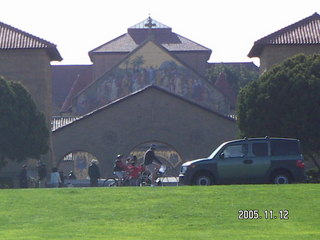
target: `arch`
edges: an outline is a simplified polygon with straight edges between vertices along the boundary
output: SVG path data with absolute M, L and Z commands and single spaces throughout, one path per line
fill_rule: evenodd
M 79 179 L 87 179 L 88 177 L 88 172 L 87 170 L 89 166 L 92 159 L 96 159 L 99 163 L 99 159 L 91 153 L 86 151 L 82 151 L 76 150 L 70 152 L 65 155 L 60 159 L 59 160 L 57 165 L 59 170 L 63 172 L 65 176 L 68 176 L 71 171 L 72 171 L 76 178 Z
M 180 164 L 181 165 L 183 161 L 180 155 L 175 149 L 172 145 L 162 142 L 154 140 L 152 141 L 146 141 L 135 146 L 130 152 L 130 156 L 134 156 L 133 155 L 137 156 L 138 160 L 138 164 L 142 164 L 143 160 L 144 154 L 152 143 L 156 146 L 155 154 L 163 164 L 166 165 L 167 169 L 167 174 L 173 176 L 177 176 L 179 172 L 180 168 Z

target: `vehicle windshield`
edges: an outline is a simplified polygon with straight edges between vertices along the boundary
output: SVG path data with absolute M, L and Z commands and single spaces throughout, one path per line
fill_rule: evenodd
M 228 143 L 224 143 L 222 144 L 217 148 L 216 148 L 212 154 L 207 158 L 212 159 L 216 156 L 215 155 Z

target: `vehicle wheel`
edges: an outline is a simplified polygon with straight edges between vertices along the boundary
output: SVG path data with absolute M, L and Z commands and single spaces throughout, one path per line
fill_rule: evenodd
M 114 178 L 109 178 L 105 180 L 103 184 L 103 186 L 108 187 L 116 187 L 117 185 L 117 180 Z
M 281 172 L 277 172 L 273 174 L 272 179 L 271 178 L 272 183 L 277 184 L 287 184 L 291 183 L 291 177 L 289 173 L 284 171 L 279 171 Z
M 213 182 L 213 178 L 208 174 L 204 173 L 203 173 L 196 175 L 196 177 L 194 179 L 194 183 L 195 185 L 199 185 L 204 186 L 211 185 L 215 182 Z

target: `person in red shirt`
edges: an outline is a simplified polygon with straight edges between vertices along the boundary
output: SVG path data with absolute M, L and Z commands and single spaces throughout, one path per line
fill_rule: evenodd
M 136 156 L 133 156 L 132 160 L 129 162 L 128 166 L 128 170 L 127 170 L 130 181 L 130 185 L 132 186 L 136 186 L 137 184 L 137 180 L 140 174 L 143 170 L 143 167 L 141 166 L 136 166 L 137 158 Z
M 123 155 L 119 154 L 118 156 L 117 154 L 117 158 L 114 163 L 114 170 L 113 168 L 114 173 L 119 179 L 120 183 L 122 182 L 125 176 L 126 172 L 128 169 L 127 165 L 123 163 Z

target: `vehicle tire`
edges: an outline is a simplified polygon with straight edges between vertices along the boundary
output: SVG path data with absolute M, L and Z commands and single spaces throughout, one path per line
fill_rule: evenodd
M 109 178 L 105 180 L 103 184 L 104 187 L 116 187 L 117 185 L 117 180 L 114 178 Z
M 206 186 L 211 185 L 214 183 L 213 177 L 206 173 L 200 173 L 195 176 L 194 181 L 193 180 L 194 185 Z
M 287 184 L 291 183 L 291 177 L 289 173 L 285 171 L 280 171 L 276 172 L 272 175 L 271 182 L 275 184 Z

